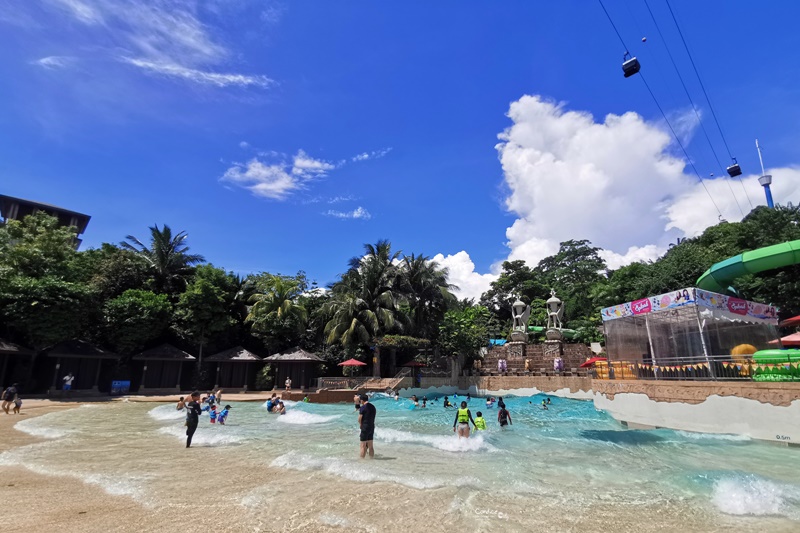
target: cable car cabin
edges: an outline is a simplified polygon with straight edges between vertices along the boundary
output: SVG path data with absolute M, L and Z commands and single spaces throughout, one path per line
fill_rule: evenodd
M 738 163 L 734 163 L 734 164 L 726 168 L 728 174 L 730 177 L 734 177 L 738 176 L 742 174 L 742 171 L 739 164 Z
M 622 68 L 624 73 L 625 78 L 632 76 L 640 71 L 640 64 L 635 56 L 623 62 Z

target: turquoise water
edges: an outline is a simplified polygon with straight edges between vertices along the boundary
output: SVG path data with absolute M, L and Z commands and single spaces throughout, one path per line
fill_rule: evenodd
M 482 410 L 489 428 L 462 440 L 451 431 L 456 411 L 445 408 L 430 395 L 428 409 L 414 408 L 408 398 L 397 401 L 378 394 L 372 401 L 377 409 L 374 461 L 359 460 L 357 416 L 351 403 L 321 405 L 287 402 L 287 415 L 269 415 L 262 403 L 234 403 L 226 427 L 212 425 L 204 418 L 195 437 L 195 451 L 211 463 L 222 462 L 230 472 L 264 469 L 264 476 L 284 473 L 287 479 L 312 480 L 316 490 L 334 495 L 342 483 L 366 484 L 375 493 L 431 494 L 447 500 L 445 508 L 416 509 L 407 519 L 439 519 L 442 514 L 472 513 L 492 530 L 501 520 L 520 530 L 561 520 L 565 529 L 581 512 L 605 513 L 622 524 L 640 523 L 645 530 L 652 526 L 653 513 L 666 517 L 675 525 L 719 524 L 732 531 L 800 530 L 800 450 L 770 445 L 741 437 L 660 430 L 647 431 L 627 430 L 588 402 L 553 397 L 547 412 L 539 407 L 544 396 L 505 398 L 514 425 L 501 430 L 496 421 L 496 408 L 486 408 L 482 398 L 468 402 L 473 415 Z M 183 451 L 183 414 L 176 412 L 173 405 L 130 404 L 85 407 L 21 421 L 16 428 L 47 440 L 0 454 L 0 465 L 21 465 L 43 474 L 77 477 L 112 493 L 137 499 L 144 505 L 159 506 L 182 477 L 189 475 L 186 464 L 172 460 Z M 232 497 L 239 505 L 257 507 L 264 497 L 259 487 L 245 486 Z M 308 512 L 319 512 L 321 523 L 347 524 L 346 518 L 328 514 L 322 502 Z M 537 513 L 526 514 L 533 505 Z

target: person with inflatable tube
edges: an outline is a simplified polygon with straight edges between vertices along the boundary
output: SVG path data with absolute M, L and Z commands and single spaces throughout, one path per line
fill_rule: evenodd
M 457 411 L 453 426 L 453 431 L 458 433 L 459 438 L 469 438 L 470 432 L 469 422 L 472 422 L 473 426 L 477 427 L 469 409 L 468 409 L 466 401 L 461 401 L 460 407 Z

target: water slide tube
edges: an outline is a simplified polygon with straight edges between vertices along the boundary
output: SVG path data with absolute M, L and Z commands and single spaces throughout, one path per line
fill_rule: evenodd
M 755 364 L 753 371 L 753 381 L 759 381 L 779 382 L 790 381 L 800 381 L 800 349 L 769 349 L 759 351 L 753 354 L 753 360 Z
M 743 275 L 759 273 L 764 271 L 793 265 L 800 264 L 800 240 L 795 240 L 746 252 L 717 263 L 711 266 L 697 281 L 697 287 L 704 290 L 725 294 L 729 292 L 728 288 L 733 280 Z
M 577 334 L 577 330 L 567 329 L 562 329 L 561 332 L 564 338 L 569 339 L 573 339 Z M 546 327 L 536 326 L 528 326 L 528 333 L 544 333 L 547 329 Z

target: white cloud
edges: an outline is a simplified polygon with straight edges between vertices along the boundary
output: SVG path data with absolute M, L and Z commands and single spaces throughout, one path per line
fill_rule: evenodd
M 200 0 L 165 0 L 144 2 L 140 0 L 47 0 L 48 3 L 84 25 L 84 31 L 95 37 L 97 42 L 103 42 L 107 54 L 121 61 L 139 68 L 144 72 L 216 87 L 228 87 L 232 86 L 262 88 L 268 87 L 272 83 L 266 76 L 219 72 L 229 70 L 225 66 L 233 55 L 217 36 L 221 29 L 210 25 L 208 20 L 201 21 L 200 13 L 204 11 L 204 2 Z M 229 9 L 237 7 L 230 4 Z
M 75 61 L 75 58 L 70 56 L 47 56 L 31 62 L 31 63 L 47 69 L 58 69 L 67 67 Z
M 672 140 L 661 124 L 648 122 L 632 111 L 619 116 L 610 114 L 598 122 L 589 113 L 566 110 L 564 105 L 548 101 L 538 96 L 525 96 L 511 104 L 508 114 L 513 123 L 499 137 L 497 148 L 508 192 L 504 205 L 517 218 L 506 232 L 509 260 L 522 259 L 532 266 L 557 251 L 560 242 L 570 239 L 588 239 L 605 250 L 601 254 L 611 269 L 636 261 L 655 260 L 667 250 L 669 242 L 678 237 L 698 235 L 706 228 L 717 223 L 719 215 L 705 190 L 683 160 L 675 155 Z M 764 194 L 754 174 L 739 179 L 724 177 L 703 181 L 726 221 L 738 221 L 743 217 L 737 202 L 747 214 L 751 205 L 765 205 Z M 463 286 L 460 295 L 476 297 L 486 290 L 500 268 L 501 260 L 491 266 L 491 273 L 479 274 L 467 253 L 463 251 L 451 256 L 437 255 L 435 259 L 451 269 L 451 282 Z M 800 197 L 800 166 L 767 170 L 773 177 L 772 191 L 776 202 L 784 203 Z M 697 122 L 692 111 L 682 115 L 677 124 L 682 139 L 690 139 Z
M 264 162 L 258 158 L 253 158 L 246 163 L 235 163 L 227 169 L 221 178 L 221 181 L 233 184 L 250 191 L 256 196 L 278 200 L 282 200 L 288 197 L 292 192 L 304 188 L 308 181 L 326 176 L 329 169 L 335 168 L 331 163 L 310 157 L 303 150 L 299 150 L 292 160 L 291 164 L 284 161 L 269 163 Z
M 449 271 L 449 275 L 448 279 L 451 284 L 458 286 L 458 290 L 453 291 L 459 298 L 472 298 L 479 299 L 482 293 L 488 290 L 492 281 L 496 280 L 498 276 L 494 274 L 480 274 L 475 271 L 475 266 L 469 255 L 466 251 L 461 251 L 455 254 L 445 256 L 441 253 L 434 256 L 432 260 L 437 263 L 442 267 L 446 267 Z
M 206 84 L 219 87 L 238 86 L 244 87 L 252 86 L 265 88 L 273 82 L 268 77 L 258 75 L 254 76 L 238 74 L 209 72 L 185 67 L 177 64 L 158 63 L 132 58 L 119 58 L 124 62 L 138 67 L 150 72 L 165 76 L 183 79 L 200 84 Z
M 239 144 L 239 147 L 243 149 L 246 149 L 250 147 L 250 145 L 249 143 L 245 141 L 241 141 Z
M 336 218 L 347 219 L 358 219 L 369 220 L 372 216 L 366 208 L 359 206 L 352 211 L 347 212 L 332 210 L 330 210 L 324 213 L 327 216 L 331 216 Z
M 351 161 L 355 162 L 359 162 L 368 160 L 373 159 L 378 159 L 383 157 L 387 155 L 392 149 L 391 147 L 387 147 L 376 151 L 368 152 L 364 152 L 352 157 Z
M 345 195 L 343 196 L 338 196 L 332 197 L 327 200 L 327 203 L 332 204 L 344 202 L 348 202 L 356 200 L 357 198 L 351 195 Z

